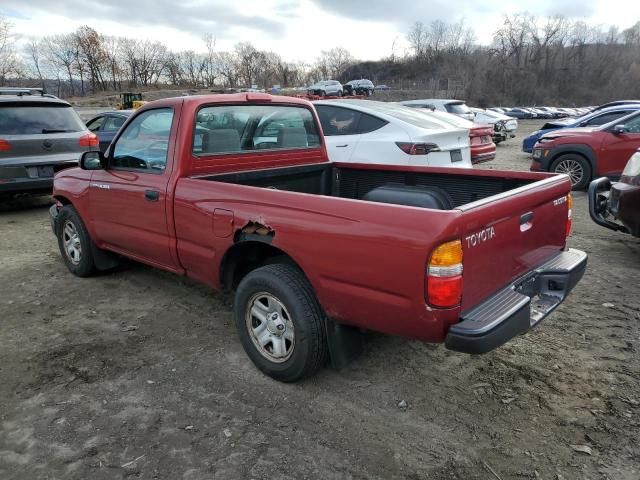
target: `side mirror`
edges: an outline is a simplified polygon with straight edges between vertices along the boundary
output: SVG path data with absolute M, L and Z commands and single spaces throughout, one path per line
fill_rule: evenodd
M 98 170 L 103 169 L 106 163 L 106 159 L 102 153 L 98 151 L 91 151 L 83 153 L 80 162 L 80 168 L 86 170 Z
M 615 125 L 612 129 L 612 133 L 616 134 L 617 135 L 623 134 L 628 132 L 628 129 L 624 126 L 626 125 Z

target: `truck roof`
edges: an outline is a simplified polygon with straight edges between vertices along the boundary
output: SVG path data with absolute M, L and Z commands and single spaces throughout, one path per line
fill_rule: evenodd
M 221 94 L 199 95 L 175 97 L 152 101 L 144 105 L 140 110 L 145 109 L 152 108 L 159 105 L 164 105 L 169 106 L 177 104 L 181 104 L 194 107 L 202 104 L 229 103 L 263 103 L 268 104 L 272 103 L 279 104 L 289 104 L 310 107 L 311 103 L 308 101 L 300 98 L 285 96 L 275 95 L 257 92 L 244 92 L 233 94 Z

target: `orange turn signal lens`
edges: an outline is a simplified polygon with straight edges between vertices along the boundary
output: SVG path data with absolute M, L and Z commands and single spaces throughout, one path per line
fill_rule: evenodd
M 455 240 L 443 244 L 437 247 L 433 252 L 430 259 L 429 264 L 430 267 L 448 267 L 463 263 L 462 262 L 463 258 L 462 244 L 460 240 Z

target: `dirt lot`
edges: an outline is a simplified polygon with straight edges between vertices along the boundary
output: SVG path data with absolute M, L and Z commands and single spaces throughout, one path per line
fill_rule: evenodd
M 349 368 L 341 371 L 326 369 L 309 381 L 293 385 L 280 384 L 260 374 L 245 356 L 234 330 L 229 300 L 195 283 L 139 265 L 93 279 L 76 279 L 65 269 L 48 223 L 47 199 L 21 201 L 0 208 L 0 479 L 311 479 L 586 479 L 637 480 L 640 476 L 640 241 L 596 226 L 589 220 L 585 193 L 575 194 L 575 223 L 570 245 L 590 253 L 588 272 L 568 300 L 540 328 L 485 356 L 468 356 L 447 351 L 442 347 L 371 334 L 365 354 Z M 498 158 L 489 168 L 528 169 L 529 159 L 519 151 L 519 138 L 499 147 Z M 521 133 L 533 130 L 538 124 L 522 121 Z

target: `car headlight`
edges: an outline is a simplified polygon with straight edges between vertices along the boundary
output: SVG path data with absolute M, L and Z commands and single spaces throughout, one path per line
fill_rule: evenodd
M 634 154 L 627 163 L 623 171 L 622 175 L 633 177 L 640 175 L 640 151 Z

